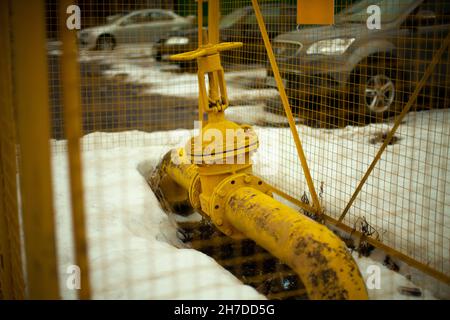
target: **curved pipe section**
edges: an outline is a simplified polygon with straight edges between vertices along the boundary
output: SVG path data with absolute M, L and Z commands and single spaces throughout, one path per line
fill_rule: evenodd
M 232 192 L 227 199 L 226 216 L 234 227 L 291 267 L 297 273 L 304 284 L 310 299 L 368 299 L 367 293 L 363 279 L 355 262 L 344 244 L 334 233 L 324 226 L 300 214 L 295 210 L 277 201 L 271 197 L 251 187 L 241 187 Z
M 235 183 L 234 189 L 213 191 L 219 197 L 224 197 L 224 219 L 235 229 L 257 243 L 279 259 L 291 267 L 298 275 L 304 284 L 310 299 L 368 299 L 367 293 L 363 279 L 355 262 L 343 242 L 329 229 L 294 210 L 253 187 Z M 176 163 L 172 162 L 168 153 L 157 169 L 159 175 L 168 178 L 160 185 L 162 193 L 170 196 L 177 188 L 181 189 L 175 193 L 185 192 L 184 199 L 188 198 L 192 207 L 200 208 L 200 182 L 198 176 L 198 166 L 182 162 Z M 167 197 L 168 202 L 177 200 Z M 205 211 L 206 216 L 212 214 Z

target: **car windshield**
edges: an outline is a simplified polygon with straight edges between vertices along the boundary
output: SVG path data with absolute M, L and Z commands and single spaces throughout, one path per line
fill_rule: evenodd
M 374 0 L 362 0 L 339 14 L 336 17 L 336 22 L 339 23 L 365 23 L 370 13 L 367 13 L 367 8 L 371 5 L 376 5 L 380 8 L 381 16 L 381 21 L 385 23 L 394 21 L 399 16 L 409 7 L 410 7 L 412 3 L 416 2 L 416 0 L 404 0 L 400 1 L 384 0 L 372 1 Z
M 220 28 L 227 28 L 231 26 L 239 20 L 245 13 L 247 9 L 247 8 L 244 7 L 236 10 L 229 14 L 223 17 L 220 22 Z

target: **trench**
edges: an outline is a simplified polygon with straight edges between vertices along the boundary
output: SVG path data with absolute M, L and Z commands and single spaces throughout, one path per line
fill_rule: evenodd
M 273 300 L 307 300 L 308 298 L 305 288 L 298 276 L 292 269 L 250 239 L 235 240 L 223 234 L 213 225 L 206 218 L 198 222 L 178 222 L 178 233 L 180 240 L 190 247 L 199 251 L 211 257 L 225 269 L 231 273 L 243 283 L 253 287 L 260 293 Z
M 243 283 L 252 287 L 260 293 L 273 300 L 307 300 L 308 296 L 305 288 L 299 277 L 292 269 L 270 253 L 250 239 L 235 240 L 219 231 L 208 218 L 203 218 L 199 221 L 188 221 L 187 216 L 194 212 L 186 201 L 176 205 L 175 212 L 172 206 L 168 205 L 159 186 L 160 177 L 155 177 L 154 173 L 159 171 L 149 164 L 141 163 L 137 169 L 147 182 L 172 222 L 176 223 L 178 239 L 188 248 L 197 250 L 209 256 Z M 176 219 L 179 215 L 184 219 Z

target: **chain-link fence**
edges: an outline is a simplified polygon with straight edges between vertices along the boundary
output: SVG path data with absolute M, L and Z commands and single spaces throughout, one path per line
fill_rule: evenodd
M 259 138 L 259 148 L 254 157 L 253 172 L 272 186 L 277 199 L 336 231 L 351 250 L 365 280 L 369 277 L 368 267 L 374 265 L 381 269 L 381 290 L 368 290 L 371 298 L 447 297 L 450 277 L 450 199 L 447 174 L 450 154 L 449 83 L 450 2 L 443 0 L 335 0 L 334 25 L 298 25 L 297 20 L 297 1 L 258 1 L 284 88 L 277 86 L 277 73 L 271 64 L 251 0 L 221 0 L 219 32 L 221 42 L 242 42 L 244 47 L 220 53 L 230 102 L 225 114 L 229 120 L 253 126 Z M 217 229 L 211 221 L 188 209 L 181 215 L 166 209 L 150 180 L 151 174 L 168 150 L 182 146 L 197 133 L 199 94 L 196 61 L 170 61 L 171 55 L 193 50 L 199 46 L 197 1 L 157 1 L 143 0 L 102 2 L 78 1 L 78 7 L 67 11 L 67 20 L 75 24 L 78 8 L 81 16 L 81 30 L 77 31 L 82 131 L 81 150 L 84 203 L 92 298 L 233 298 L 308 299 L 304 286 L 293 270 L 250 239 L 233 240 Z M 61 42 L 58 1 L 47 1 L 45 6 L 51 135 L 52 176 L 58 255 L 59 284 L 62 298 L 74 298 L 77 292 L 66 282 L 76 264 L 71 207 L 63 96 L 61 65 L 65 57 Z M 8 236 L 1 242 L 9 245 L 13 270 L 21 270 L 19 229 L 14 142 L 13 114 L 6 118 L 1 117 L 5 135 L 1 134 L 2 205 Z M 320 204 L 320 210 L 312 212 L 301 208 L 314 203 L 279 92 L 285 90 Z M 208 2 L 202 4 L 204 35 L 203 44 L 208 40 Z M 11 39 L 1 46 L 7 48 Z

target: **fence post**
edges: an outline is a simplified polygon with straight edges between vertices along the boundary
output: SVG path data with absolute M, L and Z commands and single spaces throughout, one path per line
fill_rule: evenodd
M 13 108 L 13 97 L 11 55 L 10 20 L 10 1 L 0 1 L 0 50 L 4 55 L 0 61 L 0 160 L 0 236 L 0 253 L 1 257 L 0 276 L 0 289 L 2 292 L 2 299 L 23 299 L 25 294 L 25 288 L 23 271 L 22 250 L 20 234 L 19 213 L 17 202 L 17 166 L 16 129 Z
M 62 43 L 61 74 L 62 93 L 64 114 L 64 125 L 68 148 L 68 157 L 69 163 L 72 221 L 73 225 L 76 263 L 79 267 L 81 271 L 81 287 L 79 293 L 79 298 L 84 299 L 90 299 L 91 295 L 90 290 L 88 254 L 85 226 L 85 216 L 83 187 L 81 154 L 80 149 L 80 141 L 82 134 L 80 83 L 76 30 L 69 30 L 66 26 L 66 19 L 67 17 L 66 8 L 72 4 L 72 0 L 61 0 L 59 3 L 59 29 Z
M 10 1 L 12 12 L 12 23 L 11 27 L 13 39 L 12 46 L 13 79 L 14 93 L 13 100 L 17 118 L 18 141 L 20 150 L 20 188 L 25 244 L 28 298 L 33 299 L 59 299 L 58 275 L 55 238 L 53 200 L 51 178 L 50 143 L 49 97 L 48 88 L 48 70 L 46 52 L 45 6 L 43 0 L 28 1 L 24 0 Z

